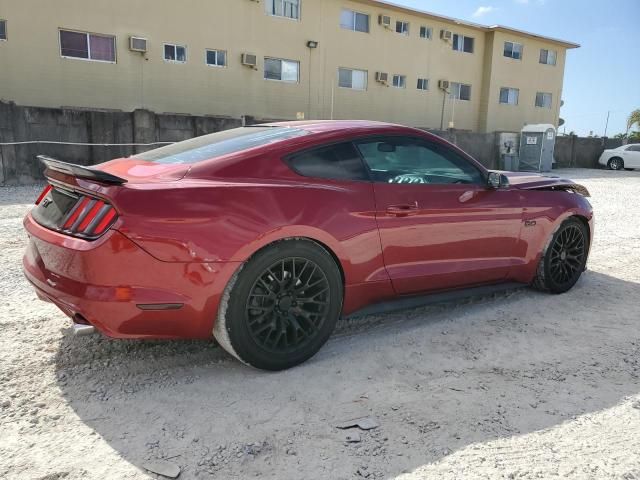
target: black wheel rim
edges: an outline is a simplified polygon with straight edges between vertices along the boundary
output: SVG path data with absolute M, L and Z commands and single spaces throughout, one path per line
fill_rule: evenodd
M 564 285 L 572 282 L 579 276 L 583 267 L 585 255 L 585 240 L 583 231 L 577 225 L 570 225 L 563 228 L 557 235 L 551 248 L 550 261 L 550 273 L 552 281 L 558 285 Z
M 252 338 L 261 348 L 274 353 L 289 353 L 304 347 L 314 340 L 322 327 L 329 312 L 330 296 L 329 282 L 323 270 L 314 262 L 305 258 L 289 257 L 276 262 L 262 272 L 254 283 L 247 298 L 246 309 L 247 327 Z

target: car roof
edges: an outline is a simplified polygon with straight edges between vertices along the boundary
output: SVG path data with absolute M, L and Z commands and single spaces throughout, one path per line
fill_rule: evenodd
M 302 129 L 315 133 L 328 133 L 334 131 L 340 131 L 358 129 L 387 128 L 391 127 L 411 129 L 402 125 L 384 122 L 365 120 L 302 120 L 300 121 L 295 121 L 273 122 L 256 125 L 258 127 L 268 126 L 279 127 L 289 127 Z

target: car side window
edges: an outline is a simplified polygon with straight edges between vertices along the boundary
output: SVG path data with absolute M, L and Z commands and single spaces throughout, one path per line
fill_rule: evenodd
M 404 137 L 386 137 L 373 140 L 364 140 L 355 142 L 370 170 L 372 179 L 376 182 L 393 183 L 443 184 L 478 184 L 483 182 L 483 177 L 480 171 L 467 160 L 457 153 L 444 145 L 416 138 Z
M 640 144 L 636 145 L 633 145 L 628 147 L 627 150 L 630 151 L 636 152 L 640 152 Z
M 285 161 L 291 168 L 299 174 L 308 177 L 342 180 L 358 180 L 356 181 L 370 180 L 363 162 L 353 144 L 347 142 L 319 148 L 291 155 Z

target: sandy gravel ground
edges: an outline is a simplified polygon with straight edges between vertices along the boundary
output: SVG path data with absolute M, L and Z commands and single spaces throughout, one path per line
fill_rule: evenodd
M 164 459 L 181 470 L 180 478 L 359 479 L 549 478 L 640 479 L 640 172 L 566 170 L 559 173 L 582 182 L 591 190 L 597 217 L 597 231 L 588 271 L 569 294 L 554 296 L 523 289 L 445 305 L 345 321 L 338 332 L 312 361 L 289 371 L 269 375 L 243 366 L 209 342 L 161 342 L 111 341 L 97 337 L 74 339 L 69 336 L 69 320 L 53 306 L 38 301 L 21 273 L 20 261 L 26 240 L 20 221 L 38 192 L 38 187 L 0 187 L 0 479 L 138 479 L 156 477 L 142 468 L 151 460 Z M 348 443 L 336 424 L 363 415 L 375 418 L 380 427 L 360 433 L 360 442 Z

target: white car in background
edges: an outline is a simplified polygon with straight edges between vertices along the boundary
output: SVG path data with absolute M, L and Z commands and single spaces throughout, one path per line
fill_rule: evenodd
M 630 144 L 621 146 L 615 149 L 604 150 L 599 159 L 599 163 L 604 166 L 607 166 L 609 169 L 616 170 L 640 168 L 640 144 Z

